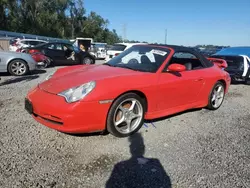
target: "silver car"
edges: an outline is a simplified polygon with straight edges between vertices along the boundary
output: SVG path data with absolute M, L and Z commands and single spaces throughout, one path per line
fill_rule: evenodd
M 8 72 L 12 75 L 18 76 L 25 75 L 31 71 L 37 69 L 37 64 L 30 54 L 14 52 L 2 51 L 0 51 L 0 72 Z

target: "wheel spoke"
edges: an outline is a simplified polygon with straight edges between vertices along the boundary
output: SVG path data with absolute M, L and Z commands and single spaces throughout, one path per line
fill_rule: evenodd
M 211 100 L 211 101 L 215 101 L 216 99 L 216 95 L 214 93 L 213 96 Z
M 136 102 L 137 101 L 133 100 L 131 105 L 129 109 L 129 111 L 132 111 L 134 109 Z
M 139 114 L 131 113 L 130 117 L 131 115 L 131 119 L 134 119 L 140 117 L 142 116 Z
M 222 88 L 222 86 L 219 86 L 217 92 L 219 95 Z
M 121 105 L 119 108 L 120 111 L 121 109 L 122 113 L 124 113 L 128 110 L 123 107 Z
M 124 122 L 125 120 L 125 118 L 123 114 L 121 118 L 121 119 L 115 122 L 115 126 L 117 126 Z
M 126 120 L 127 128 L 126 130 L 129 132 L 131 131 L 131 121 L 132 120 L 128 119 Z

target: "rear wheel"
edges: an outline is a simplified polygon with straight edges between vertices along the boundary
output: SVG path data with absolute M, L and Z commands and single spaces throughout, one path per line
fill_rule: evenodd
M 89 58 L 90 57 L 85 57 L 83 60 L 83 64 L 88 64 L 86 65 L 93 64 L 93 59 Z
M 8 66 L 8 70 L 11 75 L 19 76 L 26 75 L 28 73 L 29 69 L 29 68 L 26 62 L 22 60 L 14 60 L 10 62 Z
M 107 123 L 107 130 L 112 134 L 117 137 L 126 137 L 136 132 L 140 129 L 143 124 L 144 120 L 145 107 L 145 103 L 143 99 L 134 93 L 128 93 L 119 97 L 112 105 L 110 110 L 108 114 Z
M 209 102 L 207 108 L 211 110 L 217 110 L 222 104 L 224 99 L 225 93 L 225 86 L 222 82 L 218 81 L 214 86 L 211 92 L 210 91 Z

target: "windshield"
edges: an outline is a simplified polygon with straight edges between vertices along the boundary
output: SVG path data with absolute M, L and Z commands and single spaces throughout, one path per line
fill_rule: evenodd
M 106 44 L 105 43 L 101 44 L 103 43 L 93 43 L 93 46 L 97 48 L 105 48 L 106 46 Z
M 162 64 L 167 57 L 170 52 L 167 48 L 157 47 L 137 45 L 130 48 L 126 50 L 106 63 L 107 65 L 131 69 L 136 71 L 151 72 L 156 72 Z
M 118 51 L 124 51 L 126 47 L 126 45 L 118 44 L 116 44 L 112 46 L 109 50 Z
M 214 55 L 246 55 L 250 57 L 250 47 L 233 47 L 229 48 L 226 48 L 221 50 Z

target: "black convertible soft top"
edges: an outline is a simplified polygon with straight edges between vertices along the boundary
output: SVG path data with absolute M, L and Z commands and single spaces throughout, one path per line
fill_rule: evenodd
M 166 45 L 162 44 L 164 45 L 158 44 L 149 44 L 147 45 L 152 45 L 160 47 L 166 47 L 171 48 L 176 52 L 188 52 L 193 54 L 199 58 L 201 62 L 202 62 L 205 67 L 211 67 L 215 65 L 210 61 L 202 54 L 192 48 L 188 47 L 181 46 L 175 45 Z

